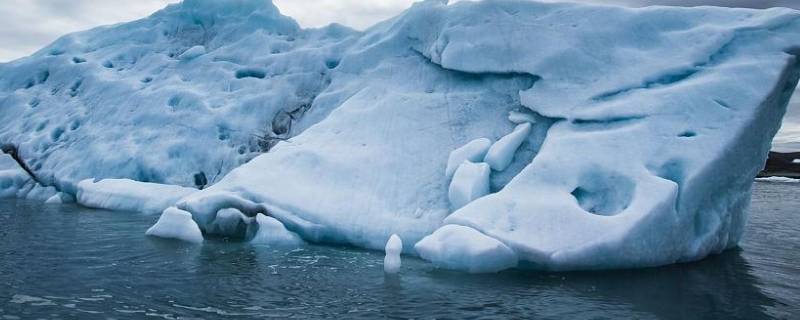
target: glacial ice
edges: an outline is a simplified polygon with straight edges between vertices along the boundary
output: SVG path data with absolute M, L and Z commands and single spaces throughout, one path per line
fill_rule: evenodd
M 338 25 L 304 30 L 265 0 L 186 0 L 141 20 L 65 36 L 30 57 L 0 65 L 0 144 L 13 144 L 50 192 L 77 195 L 82 179 L 119 179 L 205 189 L 153 206 L 124 205 L 137 210 L 173 205 L 148 233 L 202 242 L 202 236 L 224 220 L 238 227 L 224 229 L 236 235 L 253 231 L 261 214 L 269 216 L 306 241 L 345 244 L 380 250 L 393 233 L 416 246 L 403 248 L 406 254 L 418 254 L 439 266 L 474 272 L 492 272 L 515 267 L 562 270 L 644 267 L 696 260 L 738 245 L 744 231 L 753 179 L 763 165 L 800 73 L 800 13 L 787 9 L 754 10 L 706 7 L 629 9 L 607 6 L 508 0 L 448 3 L 430 0 L 418 3 L 400 15 L 360 32 Z M 497 142 L 482 160 L 492 165 L 487 194 L 453 211 L 449 202 L 451 152 L 482 138 Z M 0 192 L 13 196 L 33 188 L 22 171 L 0 171 Z
M 402 266 L 401 254 L 403 250 L 403 244 L 401 239 L 394 233 L 387 242 L 385 247 L 384 270 L 385 274 L 397 274 Z

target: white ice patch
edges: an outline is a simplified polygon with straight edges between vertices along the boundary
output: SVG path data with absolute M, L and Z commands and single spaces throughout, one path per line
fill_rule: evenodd
M 78 185 L 77 198 L 78 203 L 87 207 L 121 211 L 127 211 L 147 213 L 159 213 L 172 206 L 180 199 L 198 191 L 197 189 L 175 186 L 141 182 L 125 179 L 108 179 L 95 182 L 91 179 L 81 181 Z
M 402 241 L 398 235 L 394 234 L 390 238 L 387 242 L 385 249 L 384 268 L 384 272 L 388 274 L 394 274 L 398 273 L 401 267 L 402 263 L 401 258 L 401 254 L 403 250 L 403 245 Z
M 515 267 L 518 262 L 516 254 L 507 246 L 496 239 L 487 236 L 469 227 L 454 225 L 446 225 L 416 244 L 415 249 L 421 257 L 432 262 L 437 267 L 464 271 L 472 273 L 491 273 Z
M 464 161 L 458 168 L 455 173 L 449 187 L 449 200 L 453 209 L 457 210 L 475 200 L 490 193 L 490 182 L 491 168 L 485 163 L 473 163 L 469 161 Z
M 471 141 L 465 145 L 451 152 L 448 161 L 446 171 L 446 177 L 451 178 L 461 164 L 465 161 L 469 161 L 475 163 L 482 162 L 492 144 L 492 141 L 486 138 L 480 138 Z
M 274 218 L 261 214 L 256 215 L 256 221 L 258 225 L 258 231 L 250 242 L 254 244 L 267 245 L 271 247 L 288 248 L 294 248 L 302 246 L 304 242 L 298 235 L 286 229 L 286 228 L 281 222 Z
M 531 123 L 526 122 L 517 126 L 512 133 L 502 138 L 492 145 L 485 158 L 485 162 L 495 171 L 504 171 L 511 163 L 517 150 L 518 150 L 521 144 L 527 139 L 531 132 L 532 127 Z
M 192 219 L 192 215 L 188 212 L 172 207 L 165 210 L 159 219 L 157 223 L 147 230 L 146 235 L 169 239 L 175 239 L 193 243 L 203 243 L 203 236 L 201 231 L 197 225 Z

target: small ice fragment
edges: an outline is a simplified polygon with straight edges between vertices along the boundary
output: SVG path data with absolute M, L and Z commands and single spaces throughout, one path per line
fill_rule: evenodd
M 146 235 L 164 238 L 181 240 L 186 242 L 199 243 L 203 242 L 202 232 L 192 218 L 192 214 L 174 207 L 170 207 L 163 212 L 157 223 L 147 230 Z
M 398 273 L 401 267 L 401 253 L 403 249 L 403 245 L 402 241 L 398 235 L 394 234 L 390 238 L 387 243 L 385 249 L 386 255 L 384 261 L 384 269 L 385 273 L 390 274 L 394 274 Z
M 465 160 L 457 169 L 450 185 L 448 194 L 451 205 L 454 210 L 459 209 L 473 201 L 490 193 L 490 180 L 491 168 L 485 163 L 473 163 Z
M 448 161 L 446 171 L 446 175 L 448 178 L 453 176 L 458 167 L 465 161 L 476 162 L 482 162 L 492 144 L 492 141 L 486 138 L 480 138 L 474 140 L 459 148 L 451 152 Z
M 493 145 L 491 147 L 486 155 L 485 162 L 489 164 L 494 171 L 504 171 L 511 163 L 517 150 L 529 135 L 533 126 L 529 123 L 524 123 L 519 125 L 518 125 L 512 133 L 502 138 Z

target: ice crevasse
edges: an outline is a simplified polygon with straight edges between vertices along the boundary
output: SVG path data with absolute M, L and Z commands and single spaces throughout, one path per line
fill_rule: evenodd
M 0 142 L 16 144 L 38 174 L 61 192 L 76 194 L 83 179 L 115 178 L 187 186 L 201 172 L 211 187 L 187 194 L 164 212 L 162 231 L 197 242 L 202 233 L 258 234 L 249 225 L 263 223 L 286 239 L 345 244 L 380 250 L 395 233 L 404 241 L 403 250 L 443 267 L 474 272 L 493 272 L 515 267 L 554 270 L 600 269 L 653 266 L 696 260 L 738 245 L 744 231 L 753 179 L 762 167 L 800 73 L 800 13 L 787 9 L 754 10 L 705 7 L 629 9 L 607 6 L 505 0 L 472 2 L 423 1 L 397 16 L 361 32 L 335 25 L 319 29 L 303 29 L 265 0 L 186 0 L 142 20 L 68 36 L 28 58 L 0 65 Z M 466 162 L 482 170 L 457 172 Z M 459 200 L 451 204 L 454 187 Z

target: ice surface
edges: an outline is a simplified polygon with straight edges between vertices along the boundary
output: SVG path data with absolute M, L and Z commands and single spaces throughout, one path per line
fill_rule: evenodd
M 432 262 L 438 267 L 459 270 L 474 273 L 491 273 L 514 267 L 519 263 L 516 254 L 508 247 L 496 239 L 487 236 L 469 227 L 454 225 L 448 225 L 441 228 L 415 245 L 415 249 L 421 257 Z
M 77 202 L 82 205 L 89 207 L 113 210 L 149 213 L 159 213 L 172 206 L 180 199 L 198 191 L 197 189 L 151 183 L 139 182 L 127 179 L 107 179 L 96 182 L 91 179 L 87 179 L 78 183 Z
M 511 163 L 517 150 L 530 134 L 532 129 L 532 123 L 524 123 L 519 125 L 518 125 L 512 133 L 502 138 L 492 145 L 486 156 L 485 161 L 494 171 L 504 171 Z
M 401 254 L 403 250 L 403 245 L 402 241 L 398 235 L 394 234 L 389 239 L 386 244 L 385 249 L 384 268 L 384 272 L 388 274 L 397 274 L 402 266 Z
M 490 190 L 490 179 L 491 169 L 487 163 L 473 163 L 469 161 L 465 161 L 457 168 L 450 185 L 448 194 L 450 203 L 453 209 L 460 209 L 474 200 L 489 194 Z
M 443 247 L 428 259 L 473 257 L 476 251 L 457 242 L 437 241 L 456 225 L 469 228 L 452 234 L 509 249 L 523 267 L 560 270 L 642 267 L 696 260 L 737 245 L 744 230 L 753 179 L 762 167 L 797 79 L 800 48 L 800 13 L 787 9 L 754 10 L 705 7 L 628 9 L 604 6 L 510 0 L 471 2 L 423 1 L 396 17 L 360 33 L 338 25 L 304 30 L 265 0 L 192 0 L 171 6 L 143 20 L 68 35 L 30 57 L 0 65 L 0 143 L 18 145 L 21 157 L 46 184 L 74 196 L 80 180 L 118 178 L 188 187 L 209 186 L 174 203 L 177 208 L 190 213 L 200 230 L 209 231 L 220 212 L 240 211 L 239 221 L 252 230 L 252 218 L 265 213 L 307 241 L 346 244 L 381 250 L 392 233 L 413 244 L 426 237 Z M 451 213 L 447 168 L 451 152 L 479 137 L 498 142 L 486 161 L 499 170 L 491 173 L 490 193 Z M 488 250 L 498 256 L 488 260 L 504 268 L 513 266 L 506 250 Z M 469 263 L 458 261 L 441 266 L 468 269 Z M 167 209 L 167 221 L 176 216 L 175 209 Z
M 156 224 L 146 231 L 146 235 L 170 239 L 175 239 L 195 243 L 202 243 L 204 239 L 201 231 L 197 225 L 192 219 L 191 213 L 173 207 L 165 210 Z
M 468 143 L 462 147 L 451 152 L 447 163 L 446 174 L 448 178 L 451 178 L 455 173 L 459 166 L 465 161 L 469 161 L 475 163 L 483 162 L 487 152 L 492 145 L 492 141 L 486 138 L 479 138 Z

